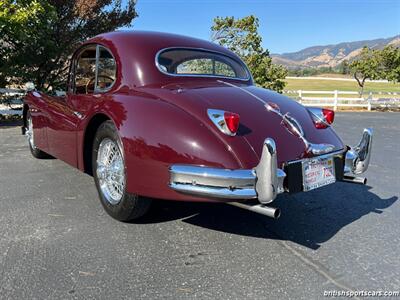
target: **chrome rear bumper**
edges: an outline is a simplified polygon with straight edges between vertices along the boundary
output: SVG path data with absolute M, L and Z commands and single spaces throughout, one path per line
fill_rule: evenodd
M 252 169 L 242 169 L 234 170 L 184 165 L 172 165 L 170 168 L 170 187 L 176 191 L 208 197 L 212 197 L 230 199 L 257 199 L 262 203 L 268 203 L 274 200 L 277 194 L 284 192 L 283 181 L 286 176 L 285 172 L 277 167 L 276 145 L 273 139 L 267 138 L 264 143 L 260 162 L 256 168 Z
M 284 185 L 284 180 L 287 175 L 284 170 L 277 167 L 277 159 L 276 146 L 273 139 L 267 138 L 264 143 L 261 158 L 259 164 L 253 169 L 242 169 L 234 170 L 187 165 L 172 165 L 170 168 L 170 187 L 175 190 L 181 192 L 204 197 L 220 198 L 237 200 L 256 199 L 261 203 L 266 204 L 272 202 L 278 194 L 288 190 Z M 361 140 L 358 146 L 354 147 L 349 147 L 341 167 L 345 175 L 345 179 L 339 179 L 349 182 L 363 182 L 358 177 L 353 180 L 348 180 L 351 174 L 357 175 L 366 171 L 370 160 L 372 140 L 372 129 L 365 129 Z M 343 158 L 343 152 L 333 152 L 332 155 L 339 155 Z
M 181 165 L 175 165 L 170 168 L 171 178 L 170 187 L 178 191 L 200 195 L 199 196 L 235 199 L 251 199 L 258 198 L 254 188 L 256 178 L 254 170 L 232 170 L 201 167 Z

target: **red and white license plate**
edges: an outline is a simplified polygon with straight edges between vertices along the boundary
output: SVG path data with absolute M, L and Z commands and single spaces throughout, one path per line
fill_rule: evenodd
M 308 191 L 330 184 L 334 183 L 336 180 L 334 162 L 332 157 L 321 157 L 319 158 L 315 158 L 302 161 L 303 175 L 303 190 Z

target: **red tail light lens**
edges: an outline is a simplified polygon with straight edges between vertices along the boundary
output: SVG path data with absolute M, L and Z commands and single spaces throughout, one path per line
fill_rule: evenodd
M 236 134 L 237 131 L 239 127 L 240 117 L 238 114 L 230 112 L 224 112 L 224 119 L 227 127 L 232 134 Z
M 310 113 L 316 128 L 319 129 L 324 129 L 328 127 L 334 122 L 334 116 L 335 114 L 333 110 L 310 107 L 308 109 Z
M 322 113 L 325 119 L 325 120 L 328 124 L 332 124 L 334 122 L 334 118 L 335 114 L 333 110 L 326 109 L 322 109 Z
M 240 123 L 240 118 L 238 114 L 222 110 L 212 109 L 208 109 L 207 112 L 209 118 L 218 129 L 225 134 L 231 136 L 235 136 L 238 130 Z

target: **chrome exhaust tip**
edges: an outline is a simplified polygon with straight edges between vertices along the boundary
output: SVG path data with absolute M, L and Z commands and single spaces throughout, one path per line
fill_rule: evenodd
M 250 205 L 248 204 L 236 202 L 227 202 L 227 204 L 244 209 L 250 211 L 261 214 L 274 219 L 278 219 L 279 218 L 281 214 L 281 210 L 278 208 L 271 207 L 263 204 Z
M 365 185 L 367 182 L 367 178 L 365 177 L 360 177 L 346 176 L 346 174 L 343 178 L 343 181 L 346 182 L 360 184 Z

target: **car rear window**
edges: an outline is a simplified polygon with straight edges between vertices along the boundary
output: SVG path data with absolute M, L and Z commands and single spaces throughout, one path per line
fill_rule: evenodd
M 233 58 L 220 53 L 201 49 L 187 49 L 175 48 L 173 49 L 167 49 L 160 52 L 159 53 L 156 59 L 157 65 L 161 72 L 171 75 L 178 76 L 210 76 L 232 78 L 245 80 L 249 80 L 249 73 L 244 63 Z

